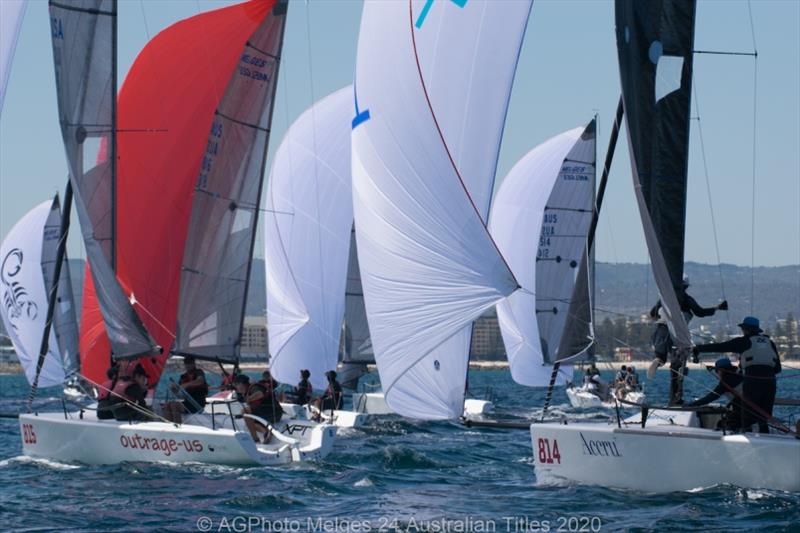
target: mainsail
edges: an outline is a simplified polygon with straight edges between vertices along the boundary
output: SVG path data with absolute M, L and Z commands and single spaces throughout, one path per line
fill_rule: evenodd
M 2 109 L 14 55 L 27 4 L 27 0 L 5 0 L 0 3 L 0 114 Z
M 55 239 L 58 240 L 58 229 L 59 209 L 57 200 L 50 200 L 42 203 L 26 214 L 10 231 L 0 247 L 0 293 L 2 297 L 2 319 L 29 383 L 33 383 L 45 325 L 48 303 L 48 292 L 46 274 L 49 268 L 47 263 L 55 259 L 48 254 L 56 248 L 47 242 L 53 238 L 51 224 L 55 221 Z M 71 355 L 61 349 L 75 349 L 68 343 L 69 337 L 64 329 L 59 330 L 65 335 L 57 341 L 58 326 L 50 331 L 49 349 L 39 376 L 39 387 L 61 385 L 65 378 L 65 366 L 62 361 L 70 361 L 66 367 L 68 373 L 73 372 Z M 64 290 L 70 285 L 64 282 L 60 287 L 59 296 L 65 304 L 72 303 L 67 299 L 72 295 Z M 60 314 L 57 309 L 56 318 Z
M 82 0 L 66 4 L 50 1 L 51 29 L 60 122 L 65 146 L 71 182 L 96 296 L 114 357 L 125 358 L 155 353 L 157 348 L 129 301 L 115 274 L 116 252 L 115 248 L 116 154 L 116 0 Z
M 655 279 L 666 316 L 676 347 L 685 349 L 691 346 L 691 338 L 678 302 L 682 294 L 688 156 L 690 121 L 690 103 L 696 2 L 692 0 L 659 0 L 648 2 L 632 0 L 616 0 L 616 35 L 624 104 L 636 196 Z
M 196 183 L 180 277 L 180 294 L 174 352 L 224 362 L 238 361 L 259 208 L 285 22 L 286 1 L 257 3 L 267 9 L 250 32 L 241 30 L 247 40 L 239 48 L 239 60 L 216 107 Z
M 595 121 L 585 127 L 573 129 L 550 139 L 530 152 L 515 165 L 503 181 L 494 199 L 489 227 L 497 244 L 525 291 L 517 291 L 497 305 L 498 319 L 509 361 L 512 377 L 518 383 L 528 386 L 546 386 L 550 379 L 551 367 L 555 362 L 572 361 L 586 355 L 592 343 L 592 323 L 587 248 L 587 237 L 593 213 L 595 173 Z M 569 375 L 569 369 L 562 366 L 563 373 Z
M 58 344 L 58 351 L 67 381 L 79 372 L 78 329 L 75 311 L 75 302 L 73 293 L 68 259 L 65 252 L 62 262 L 62 266 L 59 274 L 58 287 L 53 314 L 53 322 L 52 329 Z M 45 226 L 43 236 L 41 261 L 45 286 L 49 290 L 53 286 L 58 258 L 58 248 L 62 223 L 62 216 L 58 195 L 53 201 Z
M 366 2 L 360 28 L 355 81 L 355 117 L 353 121 L 353 188 L 359 264 L 372 340 L 387 403 L 397 414 L 424 419 L 458 418 L 462 414 L 472 320 L 516 289 L 517 283 L 485 228 L 504 120 L 517 60 L 530 9 L 530 2 L 517 0 L 485 2 Z
M 246 62 L 260 56 L 243 53 L 246 42 L 271 12 L 272 2 L 252 1 L 200 14 L 172 25 L 155 36 L 140 53 L 128 73 L 119 95 L 119 137 L 117 250 L 119 258 L 117 274 L 136 297 L 136 306 L 146 326 L 161 346 L 172 347 L 175 335 L 182 262 L 195 190 L 209 148 L 210 132 L 217 117 L 215 113 L 233 74 L 239 72 L 260 73 L 262 69 Z M 108 351 L 100 317 L 94 310 L 97 305 L 88 279 L 85 285 L 81 330 L 81 352 L 83 373 L 97 380 L 106 372 Z M 166 354 L 153 360 L 141 359 L 151 378 L 158 378 Z M 252 205 L 257 199 L 251 198 L 245 205 Z M 256 104 L 244 99 L 242 105 Z M 202 61 L 189 61 L 200 56 Z
M 355 227 L 353 226 L 351 232 L 345 296 L 345 318 L 343 330 L 343 343 L 339 379 L 344 387 L 356 389 L 358 379 L 367 372 L 367 364 L 375 364 L 375 359 L 366 311 L 358 257 Z
M 328 386 L 324 372 L 336 369 L 342 321 L 345 309 L 345 291 L 351 233 L 353 223 L 350 163 L 350 121 L 352 113 L 352 86 L 348 86 L 318 101 L 291 125 L 276 153 L 270 176 L 265 217 L 265 252 L 267 276 L 267 309 L 271 372 L 277 380 L 291 383 L 297 381 L 300 369 L 309 369 L 313 388 L 321 390 Z

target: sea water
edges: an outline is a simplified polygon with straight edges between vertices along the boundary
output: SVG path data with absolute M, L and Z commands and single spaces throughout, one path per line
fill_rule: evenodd
M 280 467 L 237 468 L 197 464 L 186 465 L 131 463 L 107 466 L 88 466 L 30 459 L 22 456 L 18 421 L 0 418 L 0 526 L 3 530 L 198 531 L 607 531 L 693 530 L 716 531 L 800 531 L 800 494 L 776 491 L 748 490 L 727 486 L 658 495 L 596 487 L 537 487 L 528 430 L 469 429 L 452 422 L 422 422 L 393 417 L 373 419 L 366 427 L 344 431 L 326 460 Z M 545 391 L 514 385 L 506 370 L 483 370 L 470 372 L 471 390 L 492 389 L 498 417 L 528 418 L 540 415 Z M 28 389 L 23 375 L 0 376 L 0 413 L 24 411 Z M 604 409 L 579 412 L 571 408 L 561 388 L 554 395 L 554 412 L 582 418 L 608 419 L 614 412 Z M 705 370 L 692 370 L 687 379 L 687 398 L 700 396 L 716 383 Z M 800 371 L 785 369 L 779 382 L 779 396 L 800 398 Z M 653 402 L 666 400 L 668 373 L 662 370 L 645 391 Z M 59 409 L 58 389 L 41 390 L 36 404 Z M 776 408 L 777 416 L 788 416 L 788 408 Z M 610 381 L 614 372 L 605 370 L 602 377 Z M 800 468 L 799 462 L 786 468 Z

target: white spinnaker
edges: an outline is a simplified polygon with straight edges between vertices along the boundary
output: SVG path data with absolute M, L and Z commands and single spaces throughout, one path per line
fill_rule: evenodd
M 271 373 L 277 380 L 290 383 L 298 381 L 300 369 L 309 369 L 313 388 L 320 390 L 328 386 L 324 372 L 336 369 L 345 300 L 345 291 L 353 215 L 350 167 L 350 121 L 352 117 L 352 85 L 319 100 L 292 124 L 276 153 L 270 177 L 265 222 L 265 250 L 267 277 L 267 305 Z
M 4 0 L 0 2 L 0 113 L 2 112 L 3 104 L 14 55 L 27 4 L 27 0 Z
M 569 316 L 570 304 L 575 296 L 588 298 L 588 295 L 574 295 L 577 276 L 588 275 L 579 268 L 586 253 L 586 240 L 593 208 L 595 153 L 594 123 L 586 127 L 577 128 L 556 136 L 534 148 L 515 165 L 503 181 L 493 203 L 489 228 L 497 244 L 525 291 L 517 291 L 497 305 L 498 320 L 509 360 L 512 377 L 518 383 L 528 386 L 548 386 L 552 369 L 547 363 L 580 355 L 591 345 L 588 335 L 575 353 L 565 353 L 562 345 L 570 342 L 565 337 L 567 321 L 583 319 Z M 571 375 L 571 368 L 563 367 L 558 379 L 563 383 L 563 375 Z M 585 329 L 590 333 L 590 325 L 586 322 Z
M 421 419 L 450 419 L 462 416 L 472 320 L 516 289 L 516 282 L 484 226 L 489 204 L 504 119 L 518 55 L 530 9 L 530 1 L 497 1 L 487 2 L 365 2 L 362 18 L 356 68 L 356 116 L 353 122 L 353 194 L 359 258 L 370 331 L 387 404 L 398 414 Z
M 53 200 L 47 200 L 28 212 L 10 231 L 0 247 L 0 292 L 2 296 L 2 318 L 29 383 L 33 382 L 47 314 L 48 301 L 41 261 L 45 226 L 53 204 Z M 61 385 L 65 377 L 55 333 L 51 328 L 48 353 L 44 361 L 38 384 L 42 387 Z

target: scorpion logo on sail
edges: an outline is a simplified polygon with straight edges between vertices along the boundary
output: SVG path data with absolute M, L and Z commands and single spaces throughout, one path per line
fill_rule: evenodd
M 28 291 L 17 278 L 23 267 L 23 250 L 14 247 L 5 257 L 0 268 L 0 280 L 3 290 L 3 304 L 6 309 L 8 317 L 13 329 L 17 330 L 17 323 L 19 319 L 35 320 L 38 314 L 38 308 L 35 302 L 29 299 Z

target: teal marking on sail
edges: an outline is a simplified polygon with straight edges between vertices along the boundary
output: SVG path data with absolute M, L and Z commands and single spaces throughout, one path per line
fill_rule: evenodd
M 422 25 L 428 14 L 435 0 L 427 0 L 416 22 L 415 23 L 415 27 L 419 29 Z M 449 0 L 454 4 L 460 8 L 463 8 L 466 4 L 468 0 Z

